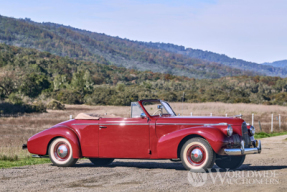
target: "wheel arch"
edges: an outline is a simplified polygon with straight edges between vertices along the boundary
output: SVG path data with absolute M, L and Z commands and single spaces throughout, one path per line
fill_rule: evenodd
M 61 137 L 67 139 L 70 143 L 72 147 L 73 153 L 73 158 L 77 159 L 82 157 L 80 143 L 78 135 L 70 128 L 61 126 L 62 127 L 54 127 L 43 131 L 29 138 L 27 145 L 29 152 L 33 154 L 43 155 L 47 155 L 50 144 L 56 139 Z
M 59 138 L 63 138 L 65 137 L 57 136 L 55 137 L 53 137 L 49 142 L 46 149 L 46 155 L 48 155 L 48 151 L 51 144 L 55 139 Z
M 178 158 L 178 152 L 179 150 L 188 139 L 195 137 L 200 137 L 204 139 L 208 142 L 215 153 L 218 153 L 221 149 L 223 145 L 225 136 L 222 132 L 222 131 L 215 127 L 210 127 L 212 126 L 206 127 L 201 126 L 199 127 L 193 127 L 182 129 L 176 131 L 163 136 L 158 140 L 157 147 L 157 152 L 158 158 L 163 159 L 168 158 L 166 159 Z
M 190 134 L 192 135 L 188 135 L 181 140 L 178 146 L 177 153 L 177 157 L 180 158 L 180 153 L 182 148 L 186 141 L 188 141 L 190 139 L 198 137 L 201 138 L 206 139 L 200 135 L 194 134 Z

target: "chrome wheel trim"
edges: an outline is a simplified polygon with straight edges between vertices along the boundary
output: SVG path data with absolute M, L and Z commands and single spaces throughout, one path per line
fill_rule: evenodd
M 197 162 L 201 161 L 203 157 L 203 153 L 197 148 L 191 151 L 191 155 L 190 155 L 192 160 L 195 162 Z
M 60 140 L 62 141 L 56 142 L 55 142 L 56 144 L 54 146 L 54 154 L 55 158 L 59 160 L 60 161 L 65 161 L 68 157 L 69 159 L 70 151 L 70 147 L 68 146 L 67 142 Z
M 59 157 L 64 158 L 68 155 L 68 149 L 66 145 L 64 144 L 63 144 L 59 146 L 57 150 L 57 153 Z

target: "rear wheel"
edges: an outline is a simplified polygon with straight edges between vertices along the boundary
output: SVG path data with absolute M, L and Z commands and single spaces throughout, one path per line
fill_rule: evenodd
M 50 159 L 54 165 L 61 167 L 65 167 L 72 166 L 76 163 L 78 159 L 73 158 L 73 151 L 70 143 L 67 139 L 63 138 L 57 138 L 50 144 L 48 153 L 50 158 Z
M 197 137 L 195 138 L 189 139 L 183 146 L 181 150 L 181 155 L 180 153 L 182 163 L 185 168 L 192 171 L 200 171 L 208 169 L 213 167 L 216 155 L 210 145 L 206 140 L 202 138 Z
M 107 158 L 89 158 L 90 161 L 96 166 L 105 166 L 111 164 L 114 160 L 115 159 Z
M 243 163 L 245 159 L 245 155 L 241 156 L 218 156 L 219 159 L 215 161 L 216 165 L 221 168 L 224 169 L 236 169 L 240 167 Z

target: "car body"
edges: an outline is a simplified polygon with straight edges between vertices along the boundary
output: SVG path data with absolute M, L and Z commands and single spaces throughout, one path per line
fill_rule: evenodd
M 42 156 L 49 155 L 51 160 L 55 165 L 62 166 L 71 166 L 80 158 L 84 157 L 88 158 L 96 165 L 106 165 L 112 162 L 113 159 L 176 159 L 181 160 L 185 168 L 195 170 L 211 168 L 215 163 L 222 168 L 229 168 L 234 169 L 240 166 L 244 161 L 246 154 L 253 154 L 261 152 L 261 142 L 254 139 L 254 127 L 247 125 L 242 118 L 234 117 L 229 117 L 177 116 L 167 102 L 160 100 L 142 100 L 131 103 L 131 117 L 127 118 L 108 116 L 96 116 L 85 114 L 79 117 L 60 123 L 33 136 L 28 140 L 27 147 L 30 153 Z

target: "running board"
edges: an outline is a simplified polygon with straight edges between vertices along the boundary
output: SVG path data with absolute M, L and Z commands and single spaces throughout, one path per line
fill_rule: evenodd
M 49 156 L 36 155 L 32 155 L 32 158 L 49 158 Z

